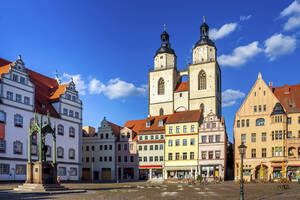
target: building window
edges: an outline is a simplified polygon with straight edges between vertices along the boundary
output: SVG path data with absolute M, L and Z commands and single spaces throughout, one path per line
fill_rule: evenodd
M 5 153 L 6 151 L 6 141 L 4 139 L 0 139 L 0 151 L 1 153 Z
M 14 116 L 14 125 L 17 127 L 23 127 L 23 117 L 21 115 L 17 114 Z
M 258 118 L 256 121 L 256 126 L 264 126 L 265 122 L 264 118 Z
M 183 146 L 187 146 L 187 139 L 183 139 Z
M 292 138 L 292 131 L 288 131 L 287 136 L 287 138 Z
M 154 136 L 152 134 L 151 136 L 151 140 L 154 140 Z
M 175 140 L 175 145 L 178 146 L 180 146 L 180 140 L 178 139 Z
M 75 137 L 75 128 L 74 127 L 70 127 L 69 130 L 69 136 L 71 137 Z
M 191 131 L 192 133 L 195 132 L 195 126 L 193 125 L 191 125 Z
M 172 160 L 172 153 L 168 153 L 168 160 Z
M 142 162 L 142 157 L 139 157 L 139 162 Z
M 246 141 L 246 134 L 242 134 L 241 137 L 241 142 L 245 143 Z
M 164 115 L 164 111 L 163 108 L 160 108 L 159 113 L 160 116 Z
M 245 120 L 242 120 L 242 127 L 246 126 L 245 125 Z
M 210 128 L 210 123 L 207 123 L 206 126 L 206 128 Z
M 202 136 L 202 143 L 206 143 L 206 136 Z
M 190 140 L 190 145 L 195 145 L 195 140 L 196 139 L 192 138 Z
M 199 73 L 198 78 L 198 90 L 202 90 L 206 89 L 206 75 L 204 71 L 202 69 Z
M 25 175 L 26 173 L 26 165 L 18 165 L 17 163 L 16 167 L 15 171 L 16 169 L 16 175 Z
M 220 153 L 222 152 L 219 151 L 215 151 L 215 159 L 220 159 Z
M 249 119 L 247 119 L 246 122 L 246 127 L 249 127 Z
M 158 140 L 159 139 L 159 135 L 155 135 L 155 139 Z
M 262 158 L 266 158 L 266 148 L 262 148 Z
M 126 144 L 124 144 L 124 150 L 127 151 L 128 149 L 128 145 Z
M 160 150 L 163 150 L 164 149 L 164 145 L 162 144 L 160 144 Z
M 75 112 L 75 118 L 79 118 L 79 112 Z
M 190 160 L 194 160 L 194 152 L 190 152 Z
M 104 157 L 104 162 L 107 162 L 107 156 Z M 93 160 L 93 162 L 94 162 L 94 161 Z
M 241 127 L 240 126 L 240 120 L 237 120 L 237 128 Z
M 58 171 L 58 175 L 61 176 L 66 176 L 66 167 L 59 167 Z
M 168 140 L 168 146 L 173 146 L 173 140 Z
M 176 133 L 180 133 L 180 127 L 178 126 L 176 126 Z
M 256 158 L 256 149 L 251 149 L 251 156 L 252 158 Z
M 213 135 L 210 135 L 209 138 L 209 143 L 213 143 Z
M 57 156 L 58 158 L 63 158 L 64 157 L 64 149 L 62 147 L 59 147 L 57 148 Z M 88 146 L 87 146 L 88 147 Z M 88 148 L 87 148 L 88 149 Z
M 77 176 L 77 168 L 71 167 L 70 170 L 70 176 Z
M 255 104 L 254 108 L 254 112 L 257 112 L 257 106 Z
M 252 143 L 256 142 L 256 133 L 252 133 L 251 136 L 251 142 L 254 142 Z
M 292 121 L 291 117 L 288 117 L 287 119 L 287 123 L 290 124 L 292 123 Z
M 14 154 L 22 154 L 22 149 L 23 145 L 20 141 L 16 141 L 12 144 L 14 145 Z
M 30 103 L 30 98 L 28 97 L 24 97 L 24 104 L 25 104 L 29 105 Z
M 145 140 L 148 140 L 148 136 L 145 136 Z
M 155 145 L 155 150 L 158 150 L 158 145 Z
M 65 107 L 63 110 L 63 114 L 66 115 L 68 115 L 68 111 Z
M 59 124 L 57 128 L 58 130 L 58 134 L 60 135 L 64 135 L 64 126 L 60 124 Z
M 169 133 L 172 134 L 173 132 L 173 127 L 171 126 L 169 126 Z
M 105 135 L 106 140 L 107 139 L 109 138 L 109 134 L 107 132 Z
M 109 150 L 112 150 L 112 145 L 109 145 Z
M 175 160 L 179 160 L 180 158 L 180 153 L 177 152 L 175 155 Z
M 262 133 L 262 142 L 266 142 L 267 138 L 267 134 L 265 133 L 266 132 Z
M 73 149 L 69 149 L 69 159 L 75 159 L 75 150 Z
M 209 151 L 209 156 L 208 154 L 209 158 L 209 159 L 213 159 L 213 151 Z
M 130 156 L 130 162 L 134 162 L 134 157 L 132 156 Z M 110 158 L 111 158 L 111 157 L 110 156 Z
M 18 75 L 14 74 L 13 75 L 13 81 L 19 82 L 18 81 Z
M 6 164 L 0 163 L 0 174 L 9 174 L 10 169 L 10 165 L 8 164 Z
M 263 106 L 263 110 L 265 113 L 266 109 L 266 105 Z
M 121 151 L 121 144 L 118 144 L 118 151 Z
M 144 151 L 147 151 L 147 145 L 144 145 Z
M 91 150 L 94 151 L 95 149 L 95 147 L 93 146 L 91 146 Z
M 187 160 L 187 152 L 183 152 L 183 160 Z
M 20 103 L 22 102 L 22 96 L 20 94 L 16 94 L 16 101 Z
M 300 124 L 300 115 L 298 118 L 298 124 Z
M 118 162 L 121 162 L 121 156 L 118 156 Z M 102 157 L 100 157 L 101 159 L 102 162 Z
M 148 127 L 149 129 L 150 125 L 150 121 L 147 121 L 146 123 L 146 127 Z
M 160 156 L 160 161 L 163 161 L 163 156 Z
M 86 161 L 88 164 L 89 160 L 89 157 L 86 157 Z
M 139 151 L 142 151 L 142 146 L 139 146 Z
M 206 151 L 202 151 L 201 154 L 202 161 L 203 160 L 207 159 L 206 158 Z
M 187 133 L 187 126 L 185 124 L 183 127 L 183 133 Z
M 103 150 L 103 146 L 101 144 L 99 147 L 100 152 L 101 151 Z
M 13 100 L 13 93 L 9 91 L 7 91 L 7 99 L 9 100 Z
M 145 156 L 144 158 L 144 162 L 147 162 L 147 157 Z
M 153 149 L 153 145 L 150 145 L 150 148 L 149 148 L 151 152 Z
M 142 136 L 139 136 L 139 140 L 142 140 Z
M 155 156 L 154 159 L 155 162 L 158 162 L 158 156 Z
M 260 104 L 259 106 L 259 112 L 263 111 L 262 110 L 262 108 Z
M 6 113 L 4 111 L 0 111 L 0 123 L 6 123 Z
M 158 95 L 163 95 L 164 93 L 164 79 L 162 78 L 160 78 L 158 82 Z
M 216 142 L 220 142 L 220 135 L 216 135 Z
M 69 116 L 72 117 L 73 117 L 73 110 L 69 110 Z
M 46 155 L 47 157 L 51 157 L 51 152 L 52 152 L 51 150 L 51 146 L 47 145 L 47 150 Z
M 127 162 L 127 156 L 124 156 L 124 162 Z

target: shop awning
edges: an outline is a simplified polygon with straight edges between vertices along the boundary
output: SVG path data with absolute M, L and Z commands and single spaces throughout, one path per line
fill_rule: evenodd
M 162 165 L 145 165 L 143 166 L 139 166 L 139 168 L 162 168 Z

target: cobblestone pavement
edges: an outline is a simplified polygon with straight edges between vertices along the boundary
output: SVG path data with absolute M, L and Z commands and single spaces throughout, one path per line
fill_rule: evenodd
M 48 194 L 16 193 L 11 190 L 19 184 L 0 184 L 0 199 L 3 200 L 30 200 L 28 199 L 42 200 L 54 199 L 59 200 L 90 200 L 94 199 L 107 200 L 121 200 L 125 199 L 136 200 L 152 199 L 157 200 L 162 199 L 167 200 L 182 199 L 186 199 L 190 200 L 195 199 L 203 199 L 207 200 L 211 199 L 216 200 L 239 199 L 239 185 L 230 181 L 219 184 L 210 184 L 205 186 L 199 185 L 189 185 L 181 183 L 159 184 L 152 184 L 144 182 L 118 183 L 105 184 L 97 183 L 92 184 L 88 183 L 63 184 L 64 186 L 69 188 L 72 190 L 87 190 L 83 193 Z M 300 185 L 294 183 L 290 185 L 290 189 L 283 190 L 278 188 L 278 184 L 249 184 L 245 185 L 245 199 L 248 200 L 252 199 L 263 200 L 279 200 L 283 199 L 294 200 L 300 199 Z

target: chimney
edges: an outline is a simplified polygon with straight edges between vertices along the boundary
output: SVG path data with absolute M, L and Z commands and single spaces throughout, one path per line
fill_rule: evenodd
M 269 87 L 272 88 L 272 84 L 273 84 L 270 80 L 269 85 Z

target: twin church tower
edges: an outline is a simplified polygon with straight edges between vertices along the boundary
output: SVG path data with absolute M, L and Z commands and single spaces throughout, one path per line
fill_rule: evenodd
M 217 50 L 213 41 L 209 39 L 209 27 L 205 22 L 205 17 L 203 23 L 200 28 L 200 40 L 194 45 L 193 52 L 193 62 L 187 66 L 187 70 L 179 71 L 177 69 L 177 57 L 174 50 L 171 46 L 169 39 L 169 35 L 164 26 L 164 31 L 161 35 L 161 47 L 156 52 L 154 59 L 154 70 L 151 70 L 148 75 L 149 87 L 149 116 L 168 115 L 178 111 L 193 110 L 198 110 L 202 108 L 204 116 L 212 112 L 220 118 L 221 116 L 221 71 L 217 61 Z M 187 76 L 188 80 L 183 82 L 182 77 Z

